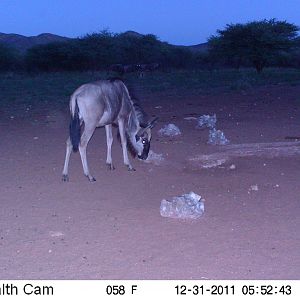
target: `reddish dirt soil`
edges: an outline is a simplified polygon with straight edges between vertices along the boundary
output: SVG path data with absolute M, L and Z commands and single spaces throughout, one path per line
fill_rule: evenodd
M 217 113 L 217 127 L 223 131 L 232 144 L 271 142 L 284 142 L 286 136 L 300 136 L 300 86 L 272 86 L 241 92 L 208 95 L 173 97 L 162 95 L 154 95 L 144 98 L 144 108 L 151 115 L 157 115 L 161 118 L 153 131 L 152 150 L 164 156 L 165 162 L 160 165 L 149 164 L 136 160 L 132 161 L 137 172 L 128 172 L 122 163 L 122 155 L 119 143 L 115 141 L 113 148 L 114 171 L 108 171 L 105 164 L 106 153 L 105 130 L 97 129 L 88 148 L 88 158 L 91 171 L 98 181 L 91 183 L 83 176 L 79 153 L 72 154 L 70 165 L 70 181 L 66 183 L 61 181 L 69 116 L 65 111 L 44 110 L 31 114 L 33 118 L 2 116 L 0 131 L 1 167 L 0 171 L 1 193 L 0 228 L 0 279 L 300 279 L 300 273 L 300 156 L 268 158 L 260 157 L 235 157 L 221 166 L 205 169 L 189 164 L 187 158 L 202 154 L 215 153 L 221 146 L 207 145 L 208 131 L 195 129 L 196 122 L 184 120 L 185 117 Z M 191 190 L 205 198 L 205 213 L 199 220 L 192 221 L 160 217 L 160 201 L 190 192 Z M 159 137 L 157 132 L 162 126 L 172 122 L 181 129 L 182 135 L 175 138 Z M 236 169 L 229 169 L 233 163 Z M 250 188 L 257 185 L 257 191 Z

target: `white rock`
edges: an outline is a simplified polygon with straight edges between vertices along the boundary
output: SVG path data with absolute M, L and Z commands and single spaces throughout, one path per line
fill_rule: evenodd
M 174 124 L 170 123 L 171 124 L 166 125 L 163 127 L 158 131 L 159 135 L 164 136 L 176 136 L 181 134 L 181 132 L 179 128 Z

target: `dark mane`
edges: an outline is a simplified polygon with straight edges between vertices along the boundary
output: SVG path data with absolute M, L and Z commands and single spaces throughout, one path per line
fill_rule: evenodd
M 122 81 L 124 84 L 124 80 L 122 78 L 118 77 L 110 77 L 106 79 L 111 82 L 119 81 Z
M 138 120 L 141 127 L 146 127 L 148 123 L 149 118 L 147 114 L 142 107 L 139 98 L 136 93 L 135 89 L 131 86 L 127 87 L 136 115 Z

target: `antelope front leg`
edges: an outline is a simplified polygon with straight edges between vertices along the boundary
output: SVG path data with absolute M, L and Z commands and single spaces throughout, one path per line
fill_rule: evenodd
M 124 163 L 127 167 L 129 171 L 135 171 L 135 170 L 130 163 L 128 156 L 127 147 L 127 143 L 125 131 L 124 122 L 123 120 L 119 120 L 118 122 L 119 130 L 121 141 L 122 149 L 123 153 Z
M 62 175 L 62 181 L 69 181 L 68 172 L 68 168 L 70 157 L 72 150 L 72 145 L 69 137 L 66 142 L 66 150 L 65 161 L 63 170 Z
M 106 133 L 107 149 L 107 156 L 106 163 L 108 167 L 109 170 L 113 170 L 115 169 L 112 162 L 112 158 L 111 149 L 113 141 L 112 130 L 112 125 L 110 124 L 105 126 Z

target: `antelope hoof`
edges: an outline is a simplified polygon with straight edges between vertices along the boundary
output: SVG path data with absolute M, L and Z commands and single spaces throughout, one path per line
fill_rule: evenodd
M 69 179 L 68 175 L 63 174 L 62 177 L 62 181 L 64 182 L 68 182 L 69 180 Z
M 111 163 L 107 163 L 107 166 L 108 170 L 115 170 L 115 168 L 113 164 Z
M 128 170 L 129 171 L 136 171 L 136 169 L 129 165 L 127 166 Z
M 97 180 L 95 178 L 89 175 L 85 175 L 87 176 L 89 181 L 91 182 L 95 182 Z

